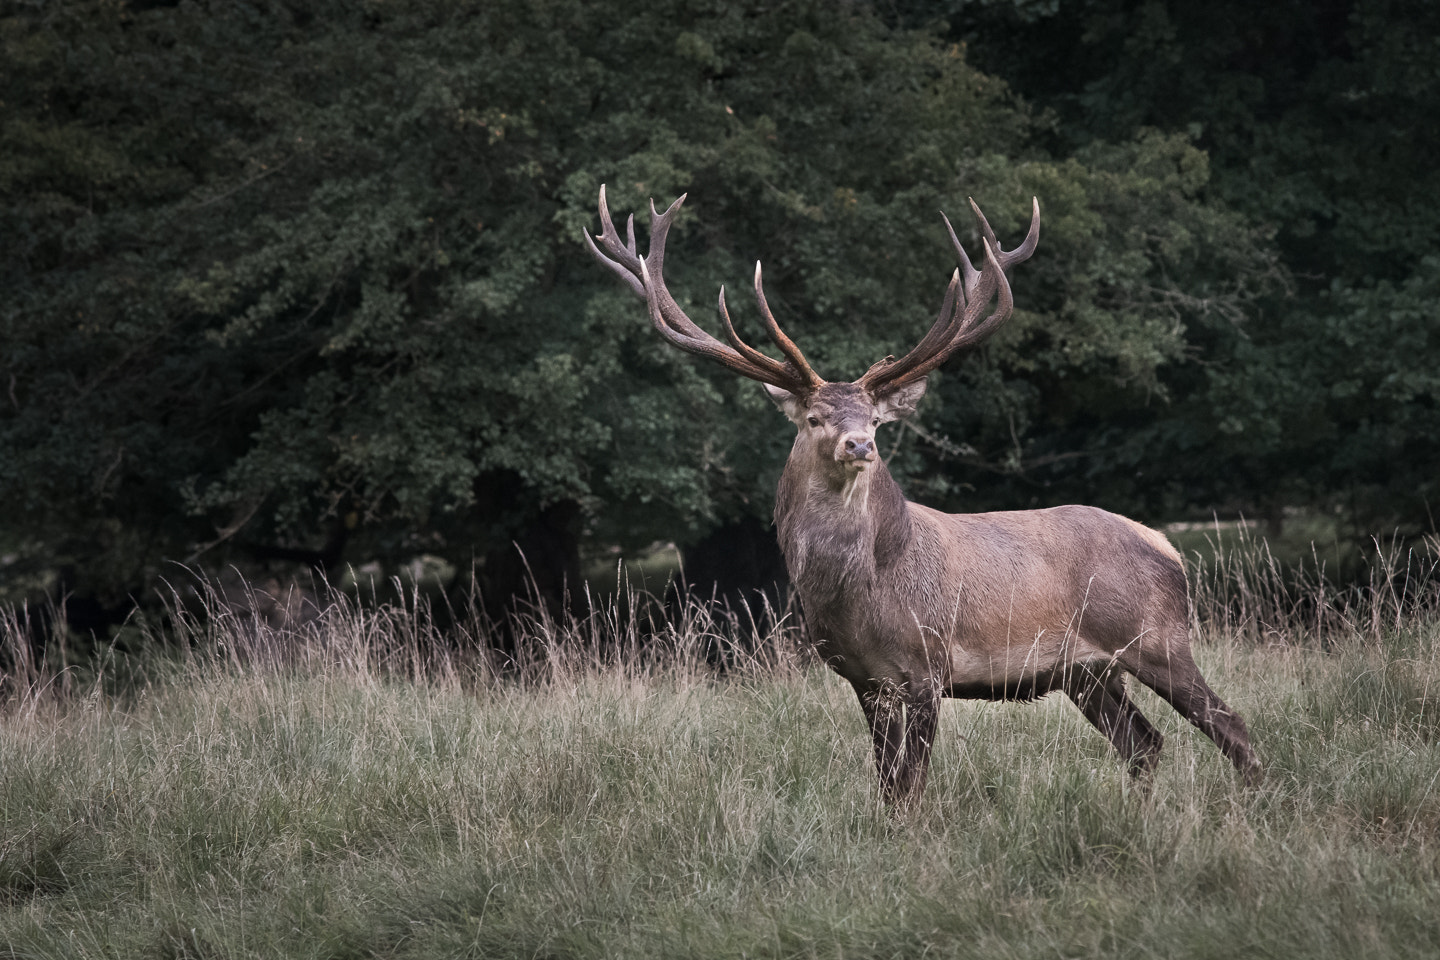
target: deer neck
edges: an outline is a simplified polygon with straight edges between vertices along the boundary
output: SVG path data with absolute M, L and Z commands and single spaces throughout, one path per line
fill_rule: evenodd
M 898 561 L 909 543 L 911 532 L 907 502 L 882 460 L 846 477 L 830 469 L 818 469 L 793 454 L 780 479 L 775 508 L 777 533 L 790 575 L 809 604 L 813 598 L 838 595 L 868 584 Z

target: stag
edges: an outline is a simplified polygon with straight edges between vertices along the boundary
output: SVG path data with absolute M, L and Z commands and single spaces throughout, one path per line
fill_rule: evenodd
M 1249 784 L 1262 776 L 1242 719 L 1221 700 L 1203 678 L 1190 653 L 1187 581 L 1181 556 L 1162 534 L 1124 517 L 1085 505 L 974 514 L 948 514 L 907 500 L 876 451 L 876 428 L 911 415 L 925 392 L 928 374 L 955 354 L 984 340 L 1008 319 L 1014 306 L 1006 271 L 1030 257 L 1039 242 L 1038 199 L 1025 241 L 1007 253 L 972 199 L 985 258 L 977 272 L 945 218 L 958 261 L 936 320 L 916 346 L 901 358 L 885 357 L 852 382 L 828 382 L 815 373 L 795 343 L 781 330 L 767 304 L 758 262 L 753 283 L 764 327 L 784 358 L 780 361 L 746 344 L 735 332 L 721 287 L 718 306 L 726 343 L 693 324 L 668 291 L 663 274 L 666 237 L 685 196 L 652 217 L 648 253 L 638 254 L 632 215 L 623 242 L 612 221 L 602 185 L 598 199 L 602 233 L 584 237 L 591 252 L 645 301 L 654 330 L 676 348 L 714 360 L 761 384 L 798 432 L 777 489 L 773 520 L 817 653 L 855 689 L 871 733 L 882 794 L 889 803 L 911 803 L 924 791 L 941 697 L 1024 701 L 1062 690 L 1128 763 L 1131 774 L 1145 779 L 1157 763 L 1164 740 L 1127 693 L 1126 674 L 1151 688 L 1213 741 Z

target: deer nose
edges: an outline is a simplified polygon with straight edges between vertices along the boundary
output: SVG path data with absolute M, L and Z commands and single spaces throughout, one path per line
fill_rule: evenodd
M 874 458 L 874 441 L 872 437 L 862 435 L 846 437 L 843 442 L 845 454 L 845 459 L 864 460 L 868 461 Z

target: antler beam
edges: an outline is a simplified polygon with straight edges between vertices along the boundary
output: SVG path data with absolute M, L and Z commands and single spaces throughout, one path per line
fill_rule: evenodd
M 723 286 L 720 291 L 719 310 L 728 344 L 719 341 L 689 319 L 669 292 L 663 277 L 664 246 L 670 225 L 687 196 L 683 194 L 661 215 L 651 201 L 651 228 L 648 254 L 641 258 L 636 247 L 633 215 L 627 219 L 626 239 L 622 242 L 608 209 L 604 184 L 599 190 L 599 209 L 602 231 L 596 238 L 585 232 L 587 247 L 596 258 L 620 277 L 636 294 L 646 301 L 653 326 L 669 343 L 687 352 L 713 359 L 744 376 L 805 396 L 826 382 L 815 373 L 792 340 L 782 332 L 769 309 L 762 289 L 760 265 L 756 265 L 755 290 L 766 329 L 787 359 L 781 362 L 744 343 L 734 330 L 725 304 Z
M 970 203 L 981 229 L 984 258 L 981 270 L 977 272 L 965 252 L 948 219 L 941 214 L 959 258 L 959 267 L 952 276 L 940 311 L 930 329 L 917 345 L 899 361 L 890 356 L 872 366 L 858 382 L 874 395 L 920 380 L 960 350 L 984 340 L 1009 318 L 1013 310 L 1013 298 L 1004 270 L 1030 257 L 1038 243 L 1040 218 L 1037 197 L 1032 202 L 1032 218 L 1026 240 L 1013 251 L 1003 251 L 986 219 L 972 199 Z M 995 311 L 982 319 L 982 311 L 998 291 L 998 301 Z

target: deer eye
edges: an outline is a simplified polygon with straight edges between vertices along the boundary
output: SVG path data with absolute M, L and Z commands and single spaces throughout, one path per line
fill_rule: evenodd
M 880 418 L 876 415 L 872 420 L 872 426 L 878 426 L 880 423 Z
M 820 426 L 820 419 L 814 415 L 808 417 L 808 421 L 809 425 L 814 426 Z

